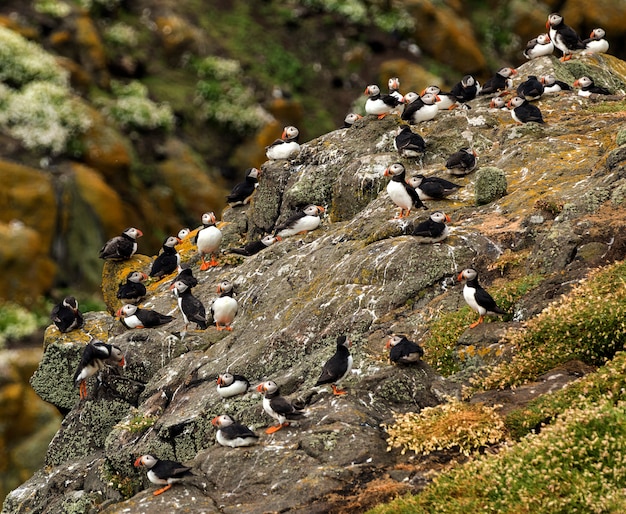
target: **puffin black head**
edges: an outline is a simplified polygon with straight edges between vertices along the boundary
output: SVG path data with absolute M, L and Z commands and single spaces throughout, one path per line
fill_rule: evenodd
M 211 421 L 213 425 L 219 428 L 225 428 L 225 427 L 233 425 L 235 422 L 229 415 L 225 414 L 223 414 L 212 419 L 212 421 Z
M 221 295 L 219 296 L 224 296 L 228 295 L 232 296 L 234 292 L 234 287 L 233 285 L 230 281 L 226 280 L 222 280 L 218 285 L 216 290 Z
M 65 307 L 69 308 L 74 312 L 78 311 L 78 302 L 75 297 L 71 296 L 69 296 L 64 298 L 62 303 Z
M 212 212 L 208 212 L 203 214 L 201 219 L 204 226 L 208 226 L 215 225 L 216 223 L 216 218 L 214 213 Z
M 398 162 L 394 163 L 387 168 L 384 172 L 384 176 L 399 177 L 400 177 L 405 174 L 405 168 L 403 164 Z
M 336 340 L 337 347 L 345 347 L 347 348 L 351 346 L 351 341 L 344 335 L 342 335 L 337 337 L 337 342 Z
M 378 85 L 372 84 L 374 85 L 368 85 L 365 90 L 364 94 L 370 97 L 375 97 L 379 95 L 380 95 L 380 89 Z
M 221 386 L 226 387 L 232 384 L 234 380 L 234 376 L 230 373 L 226 373 L 220 374 L 217 379 L 217 384 Z
M 177 236 L 181 241 L 188 237 L 191 232 L 192 231 L 188 228 L 187 227 L 180 229 L 180 230 L 177 235 Z
M 471 75 L 467 75 L 462 78 L 461 83 L 463 87 L 471 87 L 475 85 L 476 83 L 475 78 Z
M 122 236 L 123 235 L 130 238 L 131 239 L 135 240 L 139 237 L 143 236 L 143 232 L 142 231 L 138 229 L 133 227 L 128 228 L 122 232 Z
M 297 141 L 297 140 L 299 136 L 299 130 L 294 126 L 286 126 L 283 130 L 281 137 L 282 140 L 286 142 L 292 142 Z
M 460 272 L 457 278 L 459 282 L 464 281 L 462 280 L 471 281 L 477 278 L 477 271 L 471 268 L 467 268 Z
M 445 213 L 442 211 L 435 211 L 430 215 L 430 219 L 434 222 L 439 223 L 450 222 L 451 220 L 450 216 Z
M 148 277 L 146 274 L 139 271 L 132 271 L 127 275 L 126 279 L 130 282 L 139 283 L 147 279 Z

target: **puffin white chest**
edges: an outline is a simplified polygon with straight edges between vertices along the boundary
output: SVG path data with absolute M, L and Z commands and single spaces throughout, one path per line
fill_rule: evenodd
M 476 289 L 466 284 L 463 290 L 463 295 L 465 300 L 470 307 L 481 315 L 485 315 L 487 311 L 484 307 L 480 306 L 476 300 Z
M 409 210 L 413 207 L 413 202 L 403 183 L 391 179 L 387 186 L 387 192 L 392 201 L 399 207 Z
M 124 322 L 125 325 L 129 328 L 134 328 L 143 327 L 143 323 L 141 321 L 137 316 L 138 315 L 134 315 L 123 318 Z
M 216 226 L 209 226 L 200 230 L 197 237 L 197 245 L 199 253 L 212 253 L 218 251 L 222 238 L 222 233 Z
M 373 100 L 370 98 L 368 98 L 365 105 L 365 109 L 366 113 L 375 115 L 386 114 L 391 112 L 392 108 L 390 105 L 385 104 L 385 102 L 380 98 Z
M 238 309 L 238 304 L 236 300 L 228 295 L 223 297 L 220 297 L 215 300 L 212 306 L 214 320 L 221 324 L 229 324 L 233 321 Z
M 286 418 L 282 416 L 272 409 L 271 404 L 271 399 L 264 397 L 263 400 L 263 407 L 266 413 L 271 417 L 275 419 L 280 423 L 281 423 L 285 422 Z
M 285 159 L 289 159 L 295 157 L 299 153 L 300 149 L 300 145 L 294 141 L 289 142 L 284 142 L 280 144 L 276 144 L 269 147 L 266 152 L 266 156 L 270 159 L 274 160 Z

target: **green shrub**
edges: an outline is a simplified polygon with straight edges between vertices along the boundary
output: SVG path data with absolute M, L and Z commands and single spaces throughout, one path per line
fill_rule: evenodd
M 0 348 L 4 347 L 8 339 L 16 340 L 30 335 L 37 331 L 41 325 L 41 321 L 36 314 L 30 312 L 20 305 L 10 302 L 0 303 Z

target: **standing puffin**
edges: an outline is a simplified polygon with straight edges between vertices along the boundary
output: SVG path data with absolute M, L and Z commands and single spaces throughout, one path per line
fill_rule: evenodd
M 586 76 L 582 76 L 574 82 L 573 86 L 582 88 L 578 92 L 578 96 L 589 97 L 593 94 L 606 95 L 610 95 L 611 93 L 609 90 L 603 87 L 595 85 L 593 80 Z
M 544 93 L 554 93 L 562 91 L 571 91 L 572 87 L 568 84 L 562 81 L 556 79 L 555 75 L 550 74 L 539 77 L 541 81 L 544 86 Z
M 350 355 L 349 346 L 351 346 L 351 341 L 344 335 L 337 337 L 336 348 L 336 352 L 323 366 L 320 376 L 315 384 L 315 387 L 326 384 L 331 384 L 334 395 L 341 395 L 346 394 L 346 390 L 338 389 L 338 384 L 349 375 L 353 364 L 353 357 Z
M 185 466 L 178 462 L 167 460 L 160 460 L 150 455 L 143 455 L 134 461 L 134 466 L 138 467 L 142 466 L 148 469 L 147 477 L 154 485 L 162 485 L 166 486 L 153 492 L 153 495 L 156 496 L 161 494 L 172 487 L 173 484 L 182 481 L 184 477 L 193 475 L 190 471 L 191 467 Z
M 474 328 L 479 324 L 483 323 L 485 315 L 490 315 L 507 314 L 507 312 L 499 308 L 494 300 L 491 296 L 478 282 L 478 273 L 473 269 L 469 268 L 462 271 L 458 276 L 458 282 L 465 280 L 463 292 L 464 299 L 471 308 L 479 313 L 479 319 L 470 325 L 470 328 Z
M 294 421 L 299 420 L 307 416 L 302 406 L 296 405 L 288 399 L 280 395 L 279 389 L 276 383 L 272 381 L 267 381 L 257 385 L 257 391 L 264 393 L 263 402 L 263 407 L 266 413 L 277 421 L 278 425 L 272 426 L 265 430 L 267 434 L 273 433 L 285 427 L 289 426 L 289 420 Z
M 116 317 L 120 318 L 120 322 L 126 327 L 130 329 L 141 328 L 154 328 L 168 323 L 172 321 L 174 317 L 160 313 L 156 311 L 147 309 L 143 309 L 131 304 L 126 304 L 116 311 Z
M 609 44 L 605 37 L 606 34 L 603 28 L 596 28 L 592 30 L 589 38 L 582 40 L 585 47 L 584 53 L 607 53 L 609 48 Z
M 494 74 L 490 79 L 486 81 L 479 93 L 481 95 L 495 94 L 501 91 L 506 90 L 511 88 L 513 83 L 511 77 L 518 73 L 515 69 L 508 67 L 503 67 Z
M 459 190 L 462 186 L 438 177 L 426 177 L 420 174 L 410 177 L 407 181 L 408 184 L 415 189 L 419 196 L 420 200 L 439 200 L 444 199 Z
M 476 152 L 472 149 L 465 147 L 449 156 L 446 161 L 445 166 L 450 174 L 458 176 L 463 176 L 468 174 L 474 170 L 478 163 L 478 157 Z
M 185 325 L 185 332 L 190 322 L 194 322 L 199 330 L 206 330 L 208 327 L 205 308 L 201 301 L 192 294 L 191 289 L 184 281 L 175 281 L 169 288 L 175 292 L 179 309 L 182 314 Z
M 252 196 L 259 184 L 258 180 L 261 175 L 261 171 L 257 168 L 253 167 L 247 169 L 245 173 L 245 177 L 244 181 L 239 183 L 234 186 L 231 192 L 227 197 L 227 202 L 229 206 L 233 207 L 247 204 L 251 201 Z
M 129 227 L 122 234 L 113 238 L 106 242 L 99 252 L 99 256 L 101 259 L 118 261 L 130 259 L 134 255 L 137 250 L 137 238 L 143 235 L 142 231 L 133 227 Z
M 276 226 L 274 230 L 274 235 L 280 239 L 298 234 L 304 234 L 315 229 L 320 225 L 321 221 L 320 215 L 325 212 L 324 207 L 311 204 L 295 213 L 282 223 Z
M 266 147 L 266 155 L 268 159 L 272 160 L 291 159 L 298 155 L 300 151 L 300 146 L 298 142 L 299 136 L 299 130 L 294 126 L 285 126 L 280 139 L 275 140 L 273 143 Z
M 244 447 L 253 445 L 257 443 L 259 438 L 250 428 L 234 421 L 229 415 L 223 414 L 212 419 L 212 424 L 218 428 L 216 435 L 216 440 L 220 445 L 234 448 L 237 447 Z
M 147 292 L 145 285 L 143 283 L 148 277 L 145 273 L 138 271 L 132 271 L 127 275 L 125 283 L 120 283 L 116 297 L 129 303 L 136 303 L 142 300 L 146 296 Z
M 527 79 L 518 85 L 517 90 L 517 96 L 524 98 L 529 101 L 539 99 L 544 92 L 544 86 L 540 80 L 534 75 L 529 75 Z
M 458 83 L 453 86 L 450 92 L 456 99 L 459 103 L 465 103 L 472 100 L 477 96 L 481 89 L 481 87 L 477 80 L 471 75 L 465 75 Z
M 193 241 L 197 245 L 197 249 L 202 261 L 200 268 L 202 271 L 207 270 L 211 267 L 220 265 L 216 258 L 222 239 L 222 232 L 216 226 L 216 218 L 214 212 L 207 212 L 202 215 L 202 222 L 203 226 L 197 233 Z M 205 256 L 210 254 L 210 261 L 206 263 Z
M 411 231 L 411 235 L 415 237 L 418 242 L 423 243 L 437 243 L 442 241 L 449 236 L 449 229 L 445 223 L 451 221 L 449 216 L 445 213 L 441 211 L 435 211 L 430 215 L 428 219 L 416 225 Z
M 553 42 L 555 47 L 562 53 L 561 61 L 566 61 L 571 59 L 573 52 L 577 50 L 583 50 L 585 46 L 581 39 L 574 29 L 564 23 L 563 17 L 558 13 L 551 13 L 546 22 L 546 29 L 548 29 L 550 38 Z
M 511 110 L 511 116 L 516 122 L 523 123 L 533 122 L 544 123 L 541 111 L 537 106 L 531 104 L 524 98 L 517 96 L 510 99 L 507 105 Z
M 122 350 L 117 346 L 99 341 L 89 343 L 84 347 L 81 358 L 73 378 L 75 386 L 79 387 L 80 396 L 81 400 L 87 397 L 87 391 L 86 380 L 104 369 L 109 364 L 116 364 L 120 366 L 125 366 L 125 360 Z
M 210 308 L 213 320 L 218 331 L 226 330 L 228 331 L 232 331 L 231 323 L 233 322 L 238 310 L 238 301 L 233 297 L 234 293 L 233 285 L 229 280 L 224 280 L 218 284 L 217 289 L 219 297 L 214 300 Z
M 384 172 L 384 176 L 392 177 L 386 189 L 389 196 L 394 203 L 401 209 L 396 218 L 401 218 L 409 215 L 413 207 L 418 208 L 426 208 L 420 199 L 415 189 L 406 183 L 405 179 L 406 173 L 405 167 L 400 163 L 394 163 L 387 168 Z M 406 215 L 404 214 L 406 210 Z
M 249 380 L 242 375 L 227 373 L 220 374 L 217 379 L 217 389 L 218 395 L 222 398 L 227 398 L 239 395 L 245 394 L 248 390 L 250 386 Z
M 176 271 L 180 263 L 180 256 L 175 247 L 182 242 L 177 236 L 169 236 L 163 243 L 161 253 L 158 255 L 153 263 L 149 276 L 160 279 Z
M 357 120 L 361 119 L 364 117 L 359 114 L 355 113 L 349 113 L 345 116 L 343 124 L 340 128 L 340 129 L 347 128 L 351 128 Z
M 402 157 L 421 157 L 425 152 L 426 148 L 426 144 L 422 136 L 412 131 L 410 127 L 405 125 L 404 127 L 400 128 L 397 135 L 394 140 L 394 147 Z
M 529 40 L 523 53 L 526 58 L 530 60 L 543 56 L 551 55 L 554 50 L 554 45 L 549 35 L 544 33 L 539 35 L 535 38 Z
M 50 318 L 60 332 L 66 333 L 76 329 L 82 328 L 84 324 L 84 319 L 82 314 L 79 309 L 78 301 L 72 296 L 67 296 L 58 304 L 53 307 L 51 311 Z
M 434 119 L 439 110 L 437 103 L 440 99 L 438 96 L 431 93 L 427 93 L 421 97 L 416 92 L 410 92 L 405 95 L 405 108 L 401 116 L 401 119 L 411 124 L 415 124 Z
M 396 97 L 397 96 L 386 94 L 382 94 L 378 85 L 369 85 L 365 90 L 364 94 L 368 96 L 365 105 L 365 112 L 370 115 L 376 115 L 380 119 L 384 118 L 387 115 L 393 113 L 398 106 L 402 104 L 403 100 Z
M 242 247 L 229 249 L 226 253 L 232 253 L 248 257 L 254 255 L 267 248 L 279 240 L 279 238 L 275 236 L 271 235 L 267 235 L 262 238 L 258 240 L 251 242 L 247 244 Z
M 425 353 L 421 346 L 409 340 L 405 336 L 397 335 L 391 335 L 387 341 L 385 347 L 390 350 L 389 358 L 392 363 L 399 364 L 413 364 L 419 362 Z

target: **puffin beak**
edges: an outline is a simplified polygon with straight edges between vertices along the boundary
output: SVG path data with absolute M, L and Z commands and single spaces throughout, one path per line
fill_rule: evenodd
M 287 134 L 285 130 L 284 130 L 281 135 L 281 139 L 285 139 L 287 136 Z
M 116 317 L 118 317 L 118 318 L 122 316 L 122 310 L 121 308 L 116 311 Z
M 551 41 L 551 39 L 549 35 L 550 34 L 546 34 L 546 37 L 548 41 Z
M 591 35 L 590 33 L 590 38 L 593 38 L 595 34 L 595 30 L 592 30 Z
M 580 84 L 578 78 L 573 84 L 574 87 L 579 87 Z
M 509 100 L 506 104 L 506 106 L 510 109 L 512 107 L 511 102 L 511 100 Z
M 143 280 L 147 280 L 148 279 L 148 275 L 144 273 L 141 273 L 142 278 Z
M 384 175 L 385 176 L 389 176 L 392 174 L 389 172 L 389 168 L 387 168 L 386 170 L 385 168 Z
M 463 280 L 463 272 L 460 272 L 458 276 L 458 278 L 457 276 L 459 282 Z
M 218 285 L 216 289 L 217 293 L 221 293 L 222 291 L 222 289 L 220 285 Z
M 451 219 L 449 215 L 447 214 L 445 214 L 445 216 L 446 222 L 450 223 L 451 221 Z
M 435 98 L 437 102 L 440 102 L 441 100 L 441 98 L 437 95 L 435 95 Z
M 137 233 L 138 237 L 139 237 L 143 236 L 143 232 L 141 230 L 137 229 Z
M 369 87 L 366 87 L 365 91 L 364 92 L 365 95 L 369 95 Z
M 512 75 L 516 75 L 518 74 L 517 70 L 512 68 L 512 72 L 511 73 Z
M 222 381 L 221 377 L 218 377 L 217 379 L 217 383 L 218 385 L 222 385 L 223 382 Z
M 169 290 L 174 290 L 175 288 L 175 283 L 172 283 L 169 288 Z
M 264 384 L 260 383 L 262 384 L 259 384 L 256 388 L 257 391 L 259 392 L 263 392 L 265 391 Z
M 176 236 L 177 242 L 177 244 L 181 244 L 183 242 L 182 239 L 181 239 L 177 237 Z
M 136 459 L 134 463 L 134 467 L 138 467 L 142 465 L 141 458 L 142 457 L 140 457 Z
M 282 241 L 282 237 L 278 236 L 276 236 L 276 241 Z
M 385 348 L 388 349 L 391 347 L 391 339 L 392 338 L 388 339 L 385 345 Z
M 550 23 L 548 19 L 546 22 L 546 28 L 549 32 L 550 27 Z
M 496 107 L 495 106 L 494 100 L 491 100 L 490 103 L 490 108 Z
M 317 207 L 322 213 L 325 212 L 325 208 L 322 206 L 317 206 Z
M 424 89 L 420 92 L 420 96 L 424 96 L 424 95 L 426 91 L 426 89 Z
M 123 356 L 120 362 L 119 361 L 119 366 L 124 367 L 126 363 L 124 358 Z
M 213 418 L 211 422 L 214 426 L 217 426 L 218 422 L 218 420 L 219 416 L 218 416 L 214 418 Z

